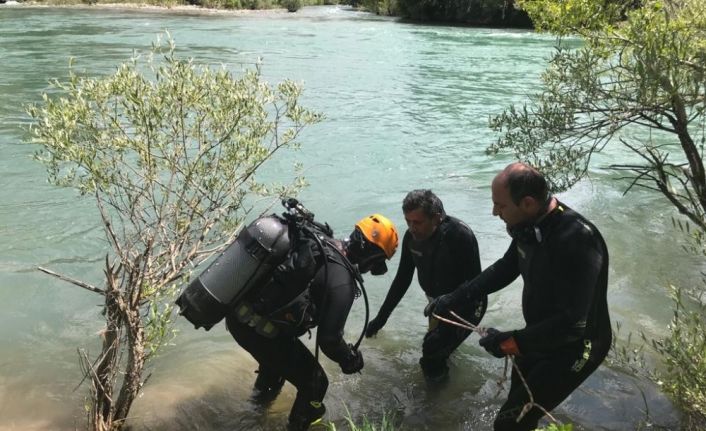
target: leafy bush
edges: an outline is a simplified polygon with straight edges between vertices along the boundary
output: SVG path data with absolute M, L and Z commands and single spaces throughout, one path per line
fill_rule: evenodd
M 364 0 L 355 3 L 360 3 L 364 9 L 373 13 L 380 15 L 384 15 L 393 16 L 398 14 L 398 0 Z
M 302 0 L 281 0 L 281 5 L 285 7 L 286 8 L 288 12 L 295 12 L 301 8 L 302 6 Z
M 668 337 L 650 342 L 652 347 L 659 353 L 666 367 L 664 371 L 657 374 L 664 390 L 672 397 L 687 414 L 684 418 L 686 422 L 685 429 L 701 430 L 706 429 L 706 303 L 700 300 L 695 303 L 685 298 L 681 289 L 670 286 L 674 303 L 673 319 L 668 327 L 670 332 Z
M 252 208 L 251 200 L 264 197 L 277 198 L 294 192 L 304 184 L 293 168 L 291 185 L 262 182 L 255 173 L 280 150 L 298 147 L 297 137 L 304 126 L 320 121 L 321 115 L 298 105 L 301 88 L 290 80 L 273 87 L 260 79 L 259 67 L 236 77 L 226 69 L 195 65 L 193 60 L 177 58 L 172 40 L 167 44 L 158 43 L 146 57 L 137 56 L 117 68 L 113 75 L 96 78 L 84 77 L 71 70 L 68 82 L 54 81 L 52 94 L 44 94 L 42 103 L 28 108 L 32 121 L 32 143 L 39 146 L 36 156 L 46 167 L 50 184 L 75 188 L 81 196 L 95 200 L 98 220 L 106 233 L 105 245 L 110 251 L 96 261 L 103 262 L 105 279 L 94 284 L 42 270 L 103 297 L 101 341 L 103 349 L 92 359 L 86 351 L 81 351 L 81 363 L 90 392 L 89 421 L 92 430 L 118 430 L 125 426 L 130 408 L 146 382 L 145 367 L 172 335 L 173 299 L 193 268 L 228 246 Z
M 525 12 L 515 8 L 513 0 L 396 0 L 399 15 L 405 18 L 421 21 L 457 22 L 484 25 L 504 25 L 530 27 L 531 23 Z

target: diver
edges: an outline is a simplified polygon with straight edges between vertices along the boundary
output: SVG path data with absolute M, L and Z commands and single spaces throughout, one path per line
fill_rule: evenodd
M 607 247 L 598 229 L 585 218 L 549 194 L 546 180 L 537 170 L 523 163 L 512 163 L 492 180 L 493 214 L 504 221 L 512 242 L 503 256 L 479 275 L 451 293 L 438 298 L 427 306 L 425 314 L 448 315 L 450 311 L 461 309 L 480 298 L 504 288 L 519 276 L 523 278 L 522 309 L 526 327 L 505 332 L 490 327 L 479 343 L 491 354 L 499 358 L 512 355 L 532 394 L 534 402 L 550 412 L 573 392 L 602 362 L 610 349 L 612 334 L 607 302 L 608 265 L 609 260 Z M 523 415 L 523 409 L 531 399 L 519 375 L 513 367 L 510 391 L 494 422 L 494 430 L 522 431 L 535 429 L 544 412 L 535 406 Z
M 305 430 L 315 423 L 320 422 L 326 410 L 323 401 L 328 385 L 328 379 L 318 360 L 318 349 L 339 365 L 344 374 L 358 373 L 364 366 L 362 353 L 354 346 L 343 339 L 344 327 L 353 302 L 360 292 L 356 280 L 360 273 L 384 274 L 387 270 L 385 260 L 392 257 L 398 245 L 397 231 L 393 223 L 382 215 L 374 214 L 359 220 L 348 239 L 336 240 L 324 233 L 318 232 L 313 239 L 302 236 L 289 254 L 287 260 L 277 267 L 268 284 L 248 294 L 226 318 L 226 327 L 237 343 L 250 353 L 259 364 L 252 397 L 254 401 L 266 405 L 277 397 L 286 380 L 296 387 L 297 394 L 288 419 L 288 430 Z M 298 338 L 317 325 L 316 356 Z
M 477 241 L 472 230 L 459 219 L 446 215 L 441 200 L 430 190 L 420 190 L 409 191 L 402 203 L 402 209 L 408 228 L 403 237 L 400 263 L 397 272 L 384 301 L 375 318 L 369 322 L 365 336 L 371 337 L 384 327 L 391 314 L 407 291 L 411 283 L 416 269 L 419 284 L 429 300 L 448 293 L 461 284 L 474 278 L 481 270 Z M 444 381 L 448 375 L 447 359 L 456 348 L 470 335 L 470 331 L 446 325 L 439 326 L 437 319 L 429 317 L 429 330 L 423 339 L 420 363 L 424 376 L 432 383 Z M 482 319 L 487 303 L 486 296 L 480 296 L 458 308 L 459 313 L 463 318 L 476 324 Z

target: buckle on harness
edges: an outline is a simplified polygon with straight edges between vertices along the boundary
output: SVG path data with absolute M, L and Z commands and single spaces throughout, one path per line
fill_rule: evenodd
M 279 334 L 279 330 L 270 320 L 255 313 L 252 307 L 249 303 L 243 303 L 235 309 L 236 319 L 242 324 L 245 324 L 255 329 L 256 333 L 267 338 L 274 338 Z

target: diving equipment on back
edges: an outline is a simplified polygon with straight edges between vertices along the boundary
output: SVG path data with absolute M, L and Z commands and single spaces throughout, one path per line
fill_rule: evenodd
M 314 215 L 305 208 L 295 199 L 290 198 L 282 201 L 283 206 L 288 210 L 280 216 L 274 214 L 258 218 L 240 232 L 237 238 L 194 280 L 183 291 L 176 302 L 180 309 L 180 314 L 186 317 L 197 329 L 202 327 L 208 330 L 223 319 L 228 314 L 250 293 L 260 289 L 269 283 L 276 268 L 285 262 L 292 251 L 300 247 L 303 236 L 319 233 L 329 237 L 333 234 L 328 224 L 322 224 L 314 221 Z M 316 271 L 310 270 L 311 275 Z
M 208 330 L 224 318 L 243 297 L 255 288 L 259 288 L 269 280 L 274 269 L 286 259 L 290 249 L 290 239 L 287 220 L 275 215 L 258 218 L 240 232 L 238 236 L 181 294 L 175 303 L 180 307 L 180 314 L 187 318 L 197 329 L 203 327 Z

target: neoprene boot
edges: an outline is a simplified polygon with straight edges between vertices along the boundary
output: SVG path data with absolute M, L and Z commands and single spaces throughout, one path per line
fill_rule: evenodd
M 449 370 L 445 359 L 434 358 L 432 359 L 422 357 L 419 362 L 426 380 L 430 383 L 436 384 L 445 382 L 449 376 Z
M 325 405 L 321 402 L 313 401 L 307 402 L 303 402 L 297 399 L 290 413 L 286 431 L 304 431 L 309 430 L 311 426 L 316 426 L 317 424 L 321 424 L 323 429 L 322 419 L 326 411 Z
M 267 405 L 274 401 L 279 394 L 285 382 L 284 378 L 278 375 L 261 370 L 258 370 L 258 375 L 256 379 L 251 397 L 251 400 L 260 405 Z

